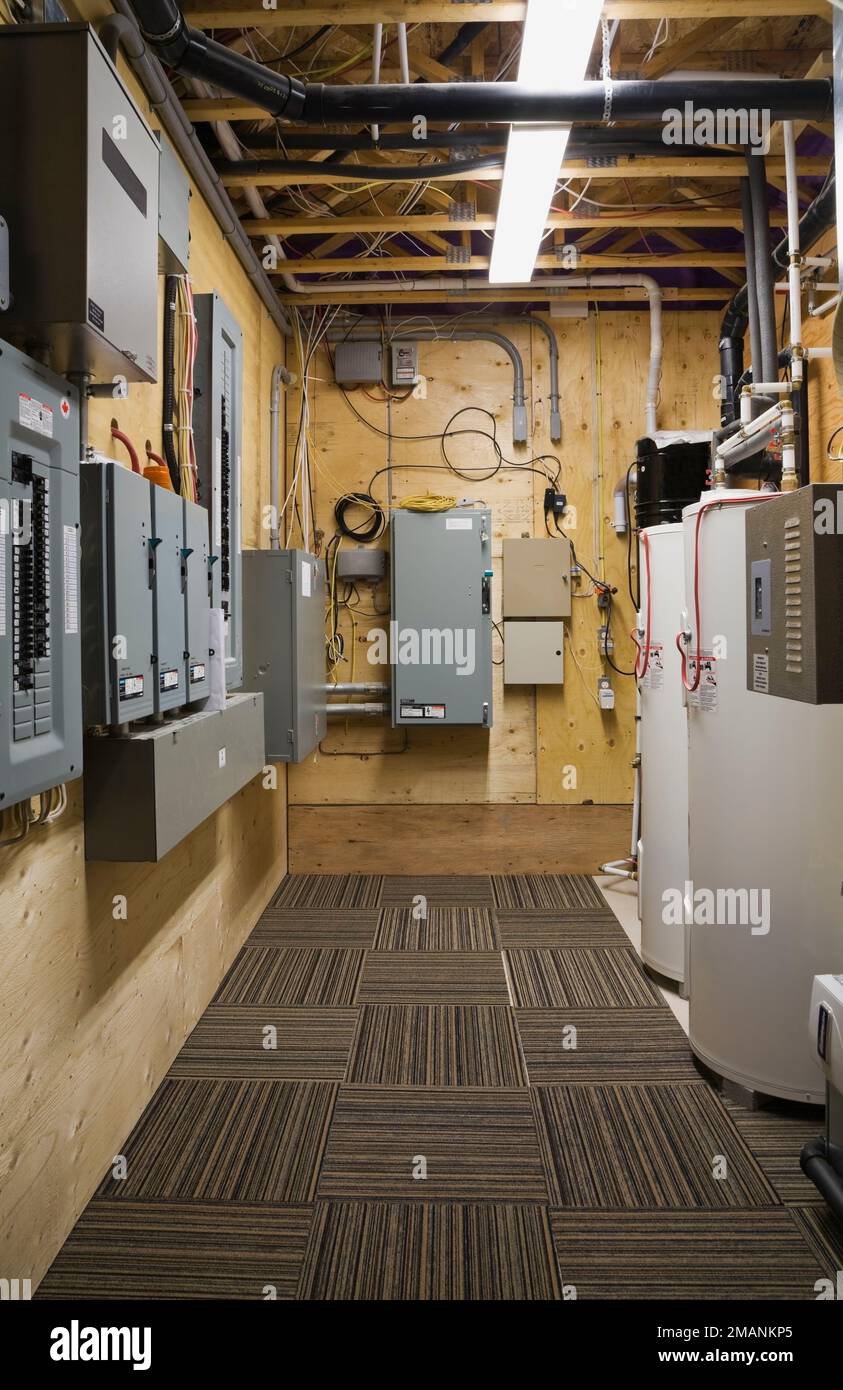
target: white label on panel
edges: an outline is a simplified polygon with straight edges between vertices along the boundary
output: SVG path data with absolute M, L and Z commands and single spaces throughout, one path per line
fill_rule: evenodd
M 769 656 L 765 653 L 755 653 L 753 657 L 753 688 L 756 692 L 769 693 Z
M 24 426 L 47 437 L 53 437 L 53 412 L 51 407 L 24 393 L 19 393 L 19 423 Z
M 664 686 L 664 653 L 663 644 L 651 641 L 649 651 L 649 662 L 647 672 L 640 683 L 643 687 L 655 691 L 662 690 Z
M 64 607 L 64 630 L 66 635 L 76 635 L 78 631 L 78 581 L 77 532 L 75 526 L 65 525 L 63 529 Z
M 301 561 L 301 582 L 302 596 L 308 599 L 311 595 L 311 567 L 309 561 Z
M 457 531 L 472 530 L 473 521 L 471 517 L 465 518 L 446 518 L 446 530 Z
M 700 652 L 699 657 L 701 672 L 699 684 L 697 690 L 688 694 L 688 706 L 709 713 L 716 712 L 718 707 L 718 692 L 717 659 L 709 652 Z M 687 674 L 692 683 L 696 677 L 697 659 L 696 653 L 688 659 Z

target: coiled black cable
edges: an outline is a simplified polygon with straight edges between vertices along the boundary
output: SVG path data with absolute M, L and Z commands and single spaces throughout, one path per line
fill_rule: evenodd
M 356 492 L 341 496 L 335 505 L 335 518 L 341 534 L 360 543 L 366 543 L 379 538 L 385 528 L 386 522 L 383 509 L 370 493 Z M 351 526 L 345 519 L 347 510 L 354 507 L 362 507 L 372 513 L 372 521 L 367 525 L 362 525 L 356 528 Z

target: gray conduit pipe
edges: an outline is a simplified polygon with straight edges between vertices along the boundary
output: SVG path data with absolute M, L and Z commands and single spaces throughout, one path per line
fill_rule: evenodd
M 770 259 L 769 201 L 766 176 L 766 162 L 763 156 L 747 151 L 746 158 L 748 167 L 752 206 L 755 253 L 756 282 L 760 335 L 761 369 L 755 378 L 767 381 L 777 380 L 777 367 L 778 347 L 775 318 L 773 281 Z
M 525 381 L 523 361 L 516 347 L 505 335 L 489 330 L 469 330 L 463 329 L 442 333 L 434 329 L 421 329 L 392 334 L 390 341 L 405 339 L 425 341 L 489 341 L 495 343 L 505 351 L 512 361 L 514 376 L 513 399 L 513 444 L 526 444 L 528 437 L 528 426 L 525 393 Z M 351 331 L 331 330 L 327 335 L 330 342 L 353 341 L 380 341 L 382 335 L 379 329 L 364 329 Z
M 280 405 L 282 384 L 288 386 L 294 384 L 296 377 L 286 369 L 284 364 L 279 363 L 274 366 L 271 380 L 270 403 L 271 436 L 270 441 L 270 548 L 277 550 L 280 546 L 280 432 Z
M 562 432 L 559 380 L 559 354 L 556 335 L 551 326 L 543 320 L 533 315 L 508 315 L 494 314 L 495 322 L 532 325 L 541 331 L 547 339 L 549 348 L 549 369 L 550 385 L 549 389 L 550 411 L 549 433 L 552 443 L 561 442 Z M 465 325 L 466 321 L 461 315 L 461 322 Z
M 364 694 L 387 695 L 390 689 L 388 684 L 380 682 L 357 682 L 355 683 L 339 683 L 335 684 L 327 683 L 324 688 L 326 693 L 330 695 L 351 695 Z
M 289 320 L 277 297 L 277 292 L 267 276 L 219 178 L 200 143 L 191 122 L 187 118 L 158 60 L 149 50 L 137 27 L 129 0 L 112 0 L 117 13 L 106 17 L 98 31 L 107 52 L 115 56 L 119 44 L 147 94 L 152 109 L 158 116 L 226 238 L 234 251 L 276 327 L 286 336 L 291 332 Z
M 387 715 L 390 711 L 390 706 L 386 703 L 348 703 L 348 704 L 327 705 L 327 715 L 346 718 L 353 717 L 375 718 Z

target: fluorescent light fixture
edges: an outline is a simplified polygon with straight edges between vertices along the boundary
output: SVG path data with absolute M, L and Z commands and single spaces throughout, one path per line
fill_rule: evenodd
M 533 125 L 511 126 L 499 201 L 489 275 L 490 283 L 527 283 L 531 280 L 568 141 L 571 126 Z M 562 90 L 578 85 L 585 77 L 604 0 L 528 0 L 517 81 L 536 91 Z

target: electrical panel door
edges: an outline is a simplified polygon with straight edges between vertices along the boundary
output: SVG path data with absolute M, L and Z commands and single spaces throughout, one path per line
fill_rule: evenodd
M 184 517 L 183 580 L 185 628 L 185 668 L 186 702 L 192 702 L 205 698 L 210 692 L 209 646 L 210 624 L 208 514 L 205 508 L 183 498 Z
M 149 716 L 155 709 L 153 661 L 154 635 L 153 609 L 152 484 L 142 476 L 110 459 L 83 463 L 80 472 L 81 485 L 84 725 L 123 725 Z
M 226 638 L 225 664 L 227 689 L 234 689 L 242 685 L 241 498 L 241 471 L 243 388 L 243 332 L 218 294 L 214 293 L 195 296 L 198 345 L 194 376 L 195 396 L 193 416 L 200 502 L 210 513 L 210 553 L 219 557 L 213 568 L 212 606 L 224 609 Z
M 158 714 L 185 704 L 186 699 L 185 660 L 185 605 L 181 603 L 184 536 L 184 511 L 181 496 L 158 485 L 151 485 L 152 512 L 153 630 L 154 706 Z
M 394 510 L 391 522 L 392 617 L 390 641 L 394 725 L 492 725 L 492 652 L 491 645 L 492 603 L 491 512 L 485 509 L 456 508 L 434 514 Z
M 0 451 L 0 810 L 81 775 L 82 768 L 81 661 L 79 598 L 79 419 L 77 394 L 67 383 L 4 342 L 0 346 L 0 418 L 3 427 Z

